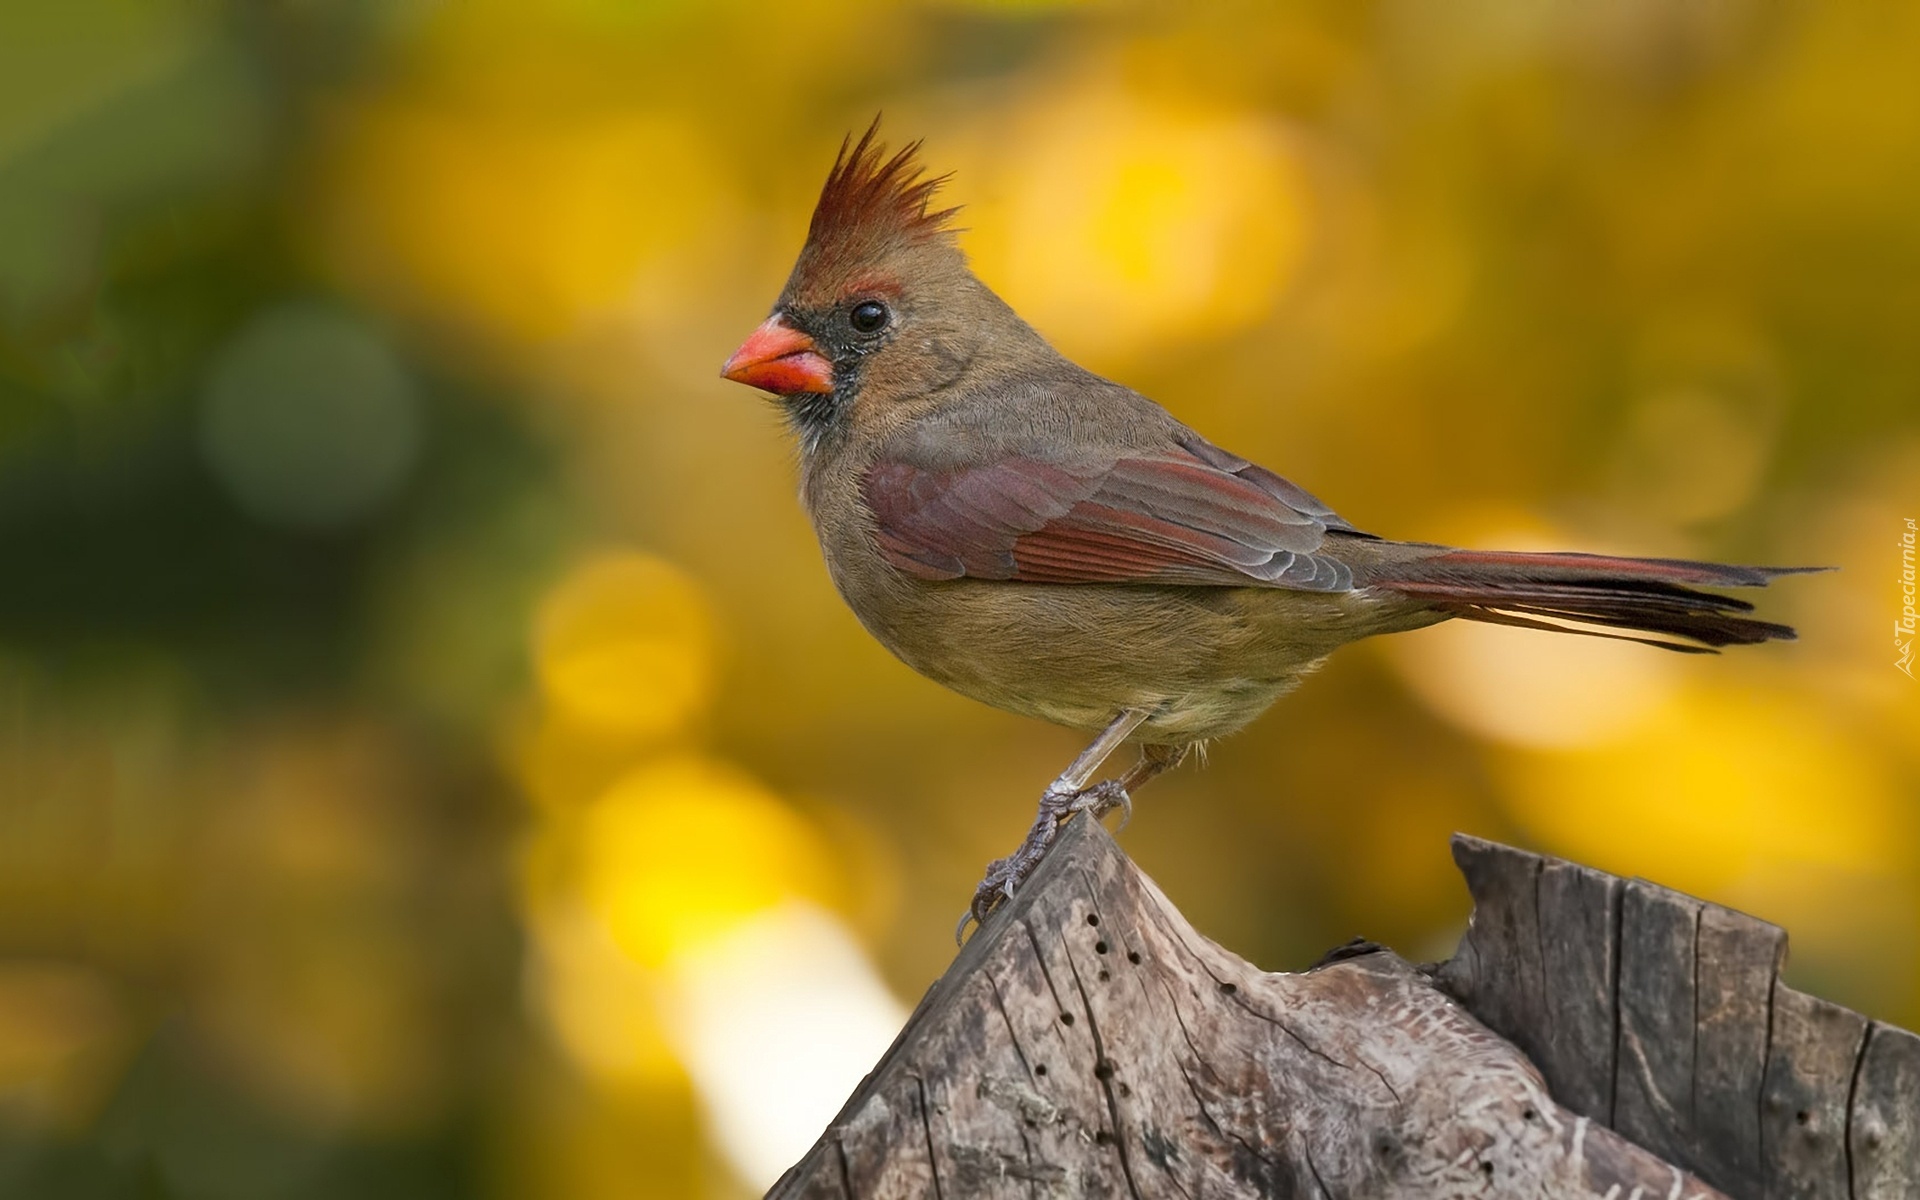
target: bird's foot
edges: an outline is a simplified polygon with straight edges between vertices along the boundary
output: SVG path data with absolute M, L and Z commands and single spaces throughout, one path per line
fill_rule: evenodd
M 982 924 L 1004 901 L 1009 899 L 1031 869 L 1031 865 L 1022 865 L 1028 854 L 1029 842 L 1025 842 L 1015 854 L 991 862 L 982 878 L 968 907 L 955 929 L 956 944 L 964 944 L 969 924 Z M 1031 856 L 1035 863 L 1044 853 L 1044 847 Z
M 1009 898 L 1043 858 L 1055 836 L 1061 815 L 1048 802 L 1054 797 L 1051 789 L 1043 797 L 1038 817 L 1026 837 L 1013 854 L 990 863 L 955 931 L 956 943 L 963 942 L 969 924 L 982 924 L 1003 903 Z
M 1035 823 L 1015 853 L 991 862 L 956 930 L 956 942 L 963 942 L 968 925 L 983 922 L 1012 895 L 1044 858 L 1062 822 L 1080 812 L 1089 812 L 1097 819 L 1117 807 L 1123 810 L 1123 824 L 1131 814 L 1131 799 L 1119 780 L 1108 780 L 1077 791 L 1050 787 L 1043 793 Z
M 1132 802 L 1130 794 L 1123 780 L 1116 779 L 1103 781 L 1092 785 L 1075 796 L 1067 807 L 1067 815 L 1083 811 L 1091 813 L 1095 819 L 1100 819 L 1117 808 L 1121 814 L 1118 829 L 1124 830 L 1130 821 L 1132 814 Z

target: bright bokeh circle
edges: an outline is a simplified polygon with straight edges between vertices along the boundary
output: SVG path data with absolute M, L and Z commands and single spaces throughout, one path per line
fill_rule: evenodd
M 535 662 L 544 695 L 569 719 L 596 729 L 629 734 L 666 734 L 682 727 L 708 703 L 714 686 L 714 628 L 707 606 L 696 584 L 677 568 L 656 557 L 622 551 L 593 558 L 563 578 L 542 601 L 536 621 Z

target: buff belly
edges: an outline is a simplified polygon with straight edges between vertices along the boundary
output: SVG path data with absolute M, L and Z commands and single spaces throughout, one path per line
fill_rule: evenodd
M 889 605 L 864 605 L 857 589 L 841 589 L 871 631 L 908 665 L 942 685 L 996 707 L 1087 731 L 1103 728 L 1124 708 L 1144 708 L 1153 714 L 1133 739 L 1148 744 L 1184 744 L 1237 732 L 1288 691 L 1340 644 L 1369 634 L 1417 627 L 1440 619 L 1387 592 L 1318 593 L 1259 588 L 1146 587 L 1135 585 L 1040 585 L 968 580 L 925 582 L 896 577 L 882 582 L 894 592 Z M 885 622 L 867 618 L 875 610 L 890 614 Z

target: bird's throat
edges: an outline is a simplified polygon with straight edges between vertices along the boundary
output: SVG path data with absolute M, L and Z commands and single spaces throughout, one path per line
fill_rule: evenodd
M 789 422 L 801 442 L 802 452 L 810 456 L 838 438 L 845 425 L 845 410 L 851 398 L 848 389 L 841 388 L 829 393 L 798 393 L 783 398 L 783 406 Z

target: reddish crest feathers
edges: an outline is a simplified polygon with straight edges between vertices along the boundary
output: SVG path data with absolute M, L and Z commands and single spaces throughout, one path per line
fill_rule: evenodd
M 949 176 L 926 177 L 917 157 L 921 142 L 915 141 L 890 156 L 876 140 L 880 124 L 878 116 L 850 151 L 851 134 L 843 143 L 812 216 L 807 244 L 810 252 L 854 259 L 893 243 L 934 241 L 951 235 L 947 222 L 959 208 L 928 211 L 928 203 Z

